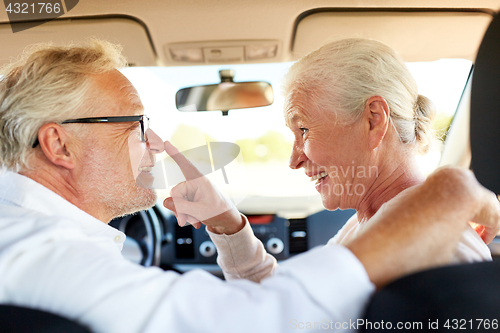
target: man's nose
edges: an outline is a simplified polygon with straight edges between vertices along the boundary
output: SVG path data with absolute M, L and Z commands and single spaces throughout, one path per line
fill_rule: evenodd
M 147 134 L 147 138 L 148 138 L 147 142 L 148 144 L 147 146 L 150 151 L 154 154 L 158 154 L 163 152 L 164 150 L 164 144 L 162 140 L 152 129 L 148 129 Z
M 292 169 L 298 169 L 302 167 L 303 167 L 303 163 L 307 160 L 307 158 L 303 150 L 303 147 L 298 145 L 295 142 L 292 149 L 292 151 L 289 162 L 289 167 Z

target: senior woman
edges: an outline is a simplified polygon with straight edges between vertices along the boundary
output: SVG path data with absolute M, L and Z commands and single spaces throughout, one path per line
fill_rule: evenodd
M 403 196 L 406 190 L 425 181 L 415 159 L 416 154 L 425 153 L 434 139 L 431 124 L 435 111 L 432 102 L 418 93 L 417 85 L 399 55 L 387 45 L 373 40 L 361 39 L 345 39 L 327 44 L 305 56 L 293 65 L 284 80 L 285 105 L 284 112 L 286 123 L 295 136 L 290 162 L 291 169 L 304 169 L 305 174 L 313 180 L 326 210 L 355 209 L 356 213 L 328 244 L 344 244 L 357 236 L 370 221 L 373 216 L 397 196 Z M 244 216 L 239 218 L 236 209 L 226 202 L 230 214 L 223 214 L 215 218 L 203 220 L 218 250 L 218 262 L 227 278 L 245 278 L 258 281 L 272 274 L 276 264 L 274 258 L 266 254 L 262 244 L 257 240 Z M 485 243 L 473 229 L 469 228 L 463 235 L 453 260 L 457 262 L 469 262 L 491 260 L 491 255 Z M 183 184 L 172 190 L 172 197 L 178 197 L 180 188 L 186 194 Z M 202 220 L 185 215 L 179 219 L 193 223 Z M 166 199 L 166 208 L 175 209 L 173 199 Z M 170 147 L 166 152 L 175 153 L 174 147 Z M 403 215 L 400 223 L 405 223 Z
M 293 169 L 304 168 L 305 173 L 316 182 L 316 188 L 321 195 L 325 208 L 329 210 L 353 208 L 357 212 L 330 242 L 342 244 L 356 236 L 383 205 L 408 188 L 421 183 L 425 180 L 415 160 L 415 155 L 426 153 L 434 139 L 431 122 L 436 112 L 431 101 L 418 93 L 416 83 L 398 54 L 385 44 L 373 40 L 361 39 L 346 39 L 328 44 L 300 59 L 290 70 L 285 80 L 284 90 L 286 95 L 285 116 L 288 126 L 296 136 L 289 165 Z M 485 244 L 471 228 L 463 237 L 456 259 L 463 262 L 491 260 L 491 255 Z

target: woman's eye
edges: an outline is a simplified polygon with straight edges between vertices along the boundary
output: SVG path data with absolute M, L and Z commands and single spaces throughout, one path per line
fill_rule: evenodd
M 298 129 L 302 132 L 301 135 L 304 136 L 308 131 L 308 129 L 306 128 L 301 127 L 301 128 Z

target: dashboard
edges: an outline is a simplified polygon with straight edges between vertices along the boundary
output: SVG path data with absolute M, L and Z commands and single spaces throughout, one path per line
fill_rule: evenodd
M 163 207 L 158 205 L 147 211 L 143 211 L 130 216 L 122 217 L 114 220 L 109 224 L 126 233 L 128 241 L 124 245 L 123 255 L 130 260 L 147 266 L 155 265 L 167 270 L 173 270 L 184 272 L 194 269 L 203 269 L 217 276 L 223 278 L 222 273 L 216 262 L 217 256 L 217 251 L 208 234 L 204 225 L 197 229 L 190 226 L 180 227 L 175 216 Z M 355 212 L 354 210 L 334 211 L 323 210 L 304 218 L 285 218 L 277 214 L 268 214 L 258 215 L 250 214 L 246 215 L 256 237 L 262 241 L 268 253 L 272 255 L 279 261 L 287 259 L 317 246 L 326 244 Z M 159 252 L 155 253 L 152 260 L 147 260 L 152 247 L 155 242 L 159 245 Z M 155 237 L 148 226 L 157 224 L 159 235 L 158 241 L 150 238 Z

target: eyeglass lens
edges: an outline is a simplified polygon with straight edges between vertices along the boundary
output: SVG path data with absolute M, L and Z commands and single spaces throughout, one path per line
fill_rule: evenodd
M 149 128 L 149 118 L 145 116 L 144 116 L 141 121 L 140 123 L 141 125 L 142 134 L 142 138 L 141 138 L 143 142 L 147 142 L 148 141 L 147 132 Z

